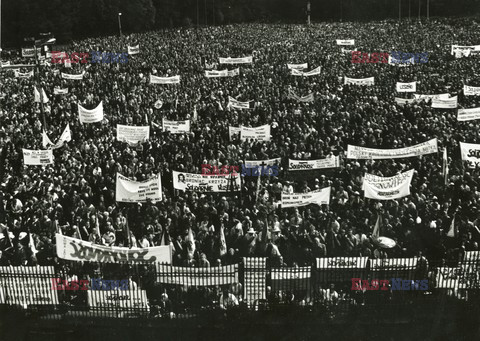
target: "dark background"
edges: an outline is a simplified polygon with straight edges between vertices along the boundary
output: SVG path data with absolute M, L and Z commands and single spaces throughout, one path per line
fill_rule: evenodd
M 52 32 L 60 43 L 68 43 L 71 39 L 118 34 L 118 12 L 122 12 L 122 29 L 125 34 L 171 27 L 197 25 L 197 0 L 2 0 L 2 47 L 21 46 L 24 37 L 37 36 L 41 32 Z M 198 14 L 199 24 L 217 25 L 244 22 L 282 22 L 303 23 L 306 19 L 306 0 L 198 0 Z M 399 0 L 311 0 L 311 13 L 312 21 L 345 20 L 353 21 L 374 20 L 393 18 L 398 19 Z M 430 0 L 430 16 L 471 16 L 480 13 L 480 0 Z M 409 7 L 412 19 L 418 18 L 419 3 L 422 16 L 426 16 L 427 0 L 401 0 L 403 18 L 408 18 Z

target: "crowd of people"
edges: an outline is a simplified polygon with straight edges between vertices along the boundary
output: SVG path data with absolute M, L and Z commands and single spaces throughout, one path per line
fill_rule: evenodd
M 127 63 L 77 63 L 68 68 L 61 64 L 43 65 L 33 78 L 16 78 L 11 70 L 0 73 L 0 265 L 51 265 L 60 263 L 55 251 L 55 232 L 107 246 L 149 247 L 171 242 L 174 247 L 173 265 L 203 267 L 238 263 L 245 256 L 264 256 L 272 266 L 294 266 L 313 265 L 315 258 L 328 256 L 411 257 L 421 254 L 431 260 L 457 261 L 463 251 L 477 250 L 480 237 L 478 168 L 467 168 L 460 159 L 459 142 L 480 143 L 476 121 L 457 122 L 455 109 L 432 109 L 428 100 L 399 106 L 393 98 L 408 96 L 395 91 L 396 82 L 417 82 L 417 93 L 458 95 L 461 108 L 479 107 L 479 96 L 463 96 L 463 85 L 480 86 L 478 55 L 455 59 L 451 54 L 451 44 L 474 45 L 480 38 L 477 21 L 470 19 L 436 19 L 421 23 L 374 22 L 301 25 L 274 25 L 252 24 L 170 30 L 74 41 L 65 52 L 125 52 L 128 46 L 139 46 L 141 53 L 129 56 Z M 217 193 L 182 192 L 173 188 L 172 170 L 200 174 L 202 164 L 239 166 L 246 160 L 262 160 L 281 158 L 279 176 L 244 177 L 240 191 Z M 365 172 L 387 177 L 414 168 L 411 195 L 401 199 L 382 202 L 364 198 L 361 184 Z M 115 202 L 115 177 L 117 172 L 139 182 L 161 173 L 164 199 L 160 202 L 124 203 Z M 440 153 L 403 159 L 363 160 L 345 159 L 347 144 L 376 148 L 400 148 L 417 144 L 437 137 Z M 348 46 L 336 46 L 336 39 L 354 39 L 358 51 L 429 53 L 428 62 L 405 67 L 387 64 L 353 64 Z M 24 166 L 22 149 L 42 149 L 42 129 L 54 141 L 69 123 L 73 140 L 54 150 L 55 164 L 44 166 Z M 332 186 L 330 205 L 282 208 L 278 204 L 282 192 L 301 193 Z M 333 155 L 341 157 L 341 167 L 326 171 L 288 172 L 288 159 L 313 160 Z M 151 126 L 150 140 L 134 146 L 116 140 L 116 124 Z M 254 127 L 271 124 L 271 141 L 229 139 L 229 126 Z M 80 124 L 76 104 L 89 109 L 96 107 L 102 100 L 106 118 L 100 123 Z M 382 217 L 381 235 L 396 240 L 396 247 L 382 250 L 370 238 L 378 215 Z M 173 134 L 161 129 L 162 119 L 192 121 L 190 134 Z M 321 74 L 310 77 L 292 77 L 286 63 L 308 63 L 309 70 L 321 66 Z M 40 104 L 33 101 L 33 90 L 37 76 L 50 101 L 45 105 L 45 127 Z M 240 68 L 240 76 L 221 78 L 205 78 L 206 65 L 217 70 Z M 233 66 L 219 65 L 219 57 L 243 57 L 253 55 L 253 63 Z M 150 84 L 149 76 L 181 76 L 180 84 L 164 85 Z M 245 101 L 254 100 L 255 109 L 239 110 L 227 106 L 229 96 Z M 355 78 L 375 77 L 374 86 L 343 85 L 344 76 Z M 18 53 L 2 54 L 2 60 L 17 64 L 32 63 Z M 446 185 L 442 171 L 442 149 L 447 147 L 450 169 Z M 301 96 L 314 92 L 313 103 L 299 102 L 289 97 L 290 90 Z M 85 74 L 84 80 L 65 80 L 60 73 Z M 195 252 L 190 254 L 187 239 L 190 230 L 194 234 Z M 227 252 L 221 252 L 220 229 L 224 230 Z M 53 87 L 68 88 L 68 94 L 53 95 Z M 446 237 L 455 216 L 456 237 Z M 159 110 L 154 104 L 159 100 L 164 104 Z

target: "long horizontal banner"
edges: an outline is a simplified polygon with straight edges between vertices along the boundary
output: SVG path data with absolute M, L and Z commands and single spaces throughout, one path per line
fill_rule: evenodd
M 416 82 L 405 83 L 397 82 L 396 85 L 396 91 L 399 92 L 416 92 Z
M 304 290 L 308 288 L 311 276 L 311 266 L 305 267 L 297 267 L 275 268 L 271 268 L 271 282 L 272 290 L 287 290 L 291 291 L 300 290 Z
M 337 39 L 336 42 L 337 45 L 344 46 L 354 45 L 354 39 L 348 40 L 341 40 Z
M 128 54 L 131 55 L 139 54 L 140 52 L 139 44 L 135 45 L 137 46 L 130 47 L 132 46 L 127 46 Z
M 452 45 L 451 48 L 451 55 L 454 55 L 456 50 L 467 56 L 473 51 L 480 51 L 480 45 L 461 46 L 459 45 Z
M 374 77 L 365 78 L 359 79 L 350 78 L 345 76 L 344 81 L 344 85 L 350 84 L 355 85 L 364 85 L 369 86 L 374 85 Z
M 471 168 L 476 168 L 477 165 L 480 164 L 480 144 L 476 144 L 466 143 L 460 142 L 461 157 L 463 161 L 467 161 L 468 167 Z
M 21 72 L 17 70 L 14 70 L 14 74 L 16 78 L 30 78 L 34 76 L 34 71 L 32 70 L 28 72 L 24 73 Z
M 289 99 L 293 99 L 297 101 L 306 103 L 315 101 L 314 100 L 314 94 L 312 93 L 302 97 L 295 94 L 293 91 L 289 90 L 289 92 L 287 96 Z
M 220 64 L 244 64 L 253 63 L 253 57 L 251 56 L 247 56 L 249 57 L 233 58 L 229 58 L 231 57 L 225 58 L 221 58 L 220 56 L 219 60 Z
M 53 164 L 54 162 L 54 158 L 52 150 L 48 149 L 49 150 L 34 150 L 22 149 L 23 153 L 24 164 L 27 165 L 44 165 Z
M 457 120 L 460 121 L 467 121 L 480 119 L 480 106 L 479 108 L 463 109 L 459 109 L 457 113 Z
M 465 96 L 480 95 L 480 87 L 477 87 L 464 85 L 464 94 Z
M 413 56 L 409 59 L 407 60 L 397 59 L 391 55 L 389 55 L 388 60 L 388 64 L 391 65 L 402 67 L 404 67 L 412 65 L 415 63 L 415 60 Z
M 164 119 L 162 119 L 162 127 L 163 131 L 168 131 L 173 134 L 189 133 L 190 131 L 190 120 L 180 121 L 172 121 Z
M 433 99 L 432 102 L 431 107 L 434 108 L 452 109 L 457 108 L 458 104 L 458 96 L 457 96 L 446 99 Z
M 54 95 L 59 95 L 68 94 L 69 91 L 68 88 L 54 88 Z
M 159 173 L 157 176 L 145 181 L 135 181 L 128 178 L 118 173 L 117 172 L 116 181 L 116 202 L 145 202 L 150 199 L 153 202 L 162 201 L 162 190 L 161 177 Z
M 23 58 L 24 57 L 35 57 L 35 48 L 22 48 L 21 53 Z
M 380 200 L 391 200 L 401 198 L 410 195 L 410 185 L 414 174 L 414 170 L 409 170 L 409 171 L 390 177 L 382 177 L 367 173 L 365 175 L 362 189 L 365 191 L 365 197 L 368 198 Z
M 149 307 L 146 292 L 146 290 L 91 290 L 87 291 L 88 306 L 93 307 L 110 307 L 120 309 L 126 309 L 130 310 L 135 309 L 142 309 L 149 311 Z
M 308 68 L 308 63 L 304 63 L 302 64 L 287 64 L 287 67 L 290 69 L 303 70 Z
M 55 271 L 53 266 L 0 266 L 0 304 L 17 305 L 59 305 L 58 295 L 58 291 L 51 290 L 51 278 L 55 277 Z
M 231 107 L 239 109 L 253 109 L 254 107 L 254 101 L 241 102 L 241 101 L 236 100 L 236 99 L 229 96 L 229 101 L 227 107 Z
M 322 189 L 310 192 L 304 193 L 297 193 L 289 194 L 281 193 L 281 202 L 282 208 L 297 207 L 305 206 L 311 204 L 315 204 L 320 206 L 325 204 L 330 205 L 331 187 L 327 187 Z
M 238 67 L 237 69 L 231 70 L 223 70 L 219 71 L 215 70 L 210 70 L 212 71 L 206 70 L 205 73 L 206 77 L 208 78 L 212 78 L 231 77 L 237 76 L 240 74 L 240 70 Z
M 150 138 L 150 126 L 130 126 L 117 124 L 117 140 L 120 141 L 126 142 L 133 145 L 139 142 L 144 142 Z
M 396 270 L 415 269 L 417 268 L 418 258 L 391 258 L 389 259 L 369 259 L 370 265 L 370 270 L 375 271 L 389 270 L 392 271 Z
M 311 70 L 312 71 L 305 72 L 295 69 L 291 69 L 291 75 L 298 76 L 311 77 L 309 76 L 319 75 L 321 72 L 321 68 L 320 66 L 316 68 Z
M 317 258 L 316 261 L 318 269 L 347 269 L 366 268 L 367 266 L 368 257 L 331 257 L 327 258 Z
M 270 141 L 271 130 L 271 126 L 268 124 L 263 126 L 255 127 L 241 127 L 240 135 L 240 139 L 244 141 L 244 140 L 249 139 L 255 139 L 259 141 Z
M 99 105 L 95 108 L 90 110 L 86 109 L 79 104 L 78 103 L 78 108 L 79 118 L 81 123 L 94 123 L 102 121 L 104 117 L 103 106 L 103 101 L 101 101 Z
M 412 157 L 434 153 L 438 152 L 438 142 L 436 138 L 430 140 L 413 146 L 395 149 L 378 149 L 362 147 L 358 146 L 348 145 L 347 150 L 347 158 L 354 159 L 379 159 L 402 158 Z
M 413 98 L 415 99 L 411 99 L 397 98 L 396 96 L 395 101 L 396 103 L 400 105 L 402 105 L 414 103 L 418 102 L 420 100 Z
M 424 94 L 414 94 L 415 99 L 422 100 L 435 100 L 439 99 L 446 100 L 450 98 L 450 95 L 447 93 L 443 94 L 434 94 L 430 95 Z
M 310 170 L 323 169 L 340 167 L 339 156 L 331 156 L 333 157 L 328 157 L 324 159 L 312 160 L 295 160 L 289 159 L 289 171 Z
M 58 258 L 69 260 L 108 263 L 136 263 L 155 262 L 171 264 L 172 260 L 172 251 L 171 246 L 160 246 L 145 248 L 110 247 L 101 245 L 94 244 L 82 240 L 69 237 L 56 233 L 56 250 Z
M 150 75 L 150 84 L 179 84 L 180 82 L 180 77 L 179 75 L 170 77 L 159 77 L 152 75 Z
M 168 266 L 170 265 L 157 264 L 157 283 L 178 285 L 199 286 L 215 286 L 231 284 L 239 282 L 238 271 L 238 264 L 229 265 L 218 267 L 206 267 L 200 268 Z
M 173 182 L 174 188 L 183 191 L 208 192 L 219 192 L 240 191 L 240 173 L 232 174 L 228 176 L 216 175 L 206 175 L 172 171 L 173 175 Z
M 281 158 L 273 158 L 275 159 L 261 160 L 245 160 L 244 165 L 245 163 L 245 167 L 249 168 L 253 167 L 266 166 L 278 165 L 281 161 Z
M 74 80 L 83 80 L 85 73 L 85 71 L 81 72 L 83 73 L 77 75 L 67 74 L 62 72 L 61 75 L 61 76 L 63 79 Z

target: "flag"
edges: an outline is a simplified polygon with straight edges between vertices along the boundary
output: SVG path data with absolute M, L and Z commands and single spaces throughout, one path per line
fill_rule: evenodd
M 198 117 L 197 109 L 196 108 L 196 104 L 194 107 L 193 117 L 193 121 L 196 121 Z
M 42 145 L 45 149 L 46 148 L 50 145 L 54 145 L 54 143 L 50 140 L 45 131 L 46 130 L 42 130 Z
M 41 101 L 41 97 L 40 92 L 36 89 L 38 88 L 34 87 L 34 102 L 36 103 L 40 103 Z M 49 100 L 43 88 L 41 90 L 43 98 L 43 102 L 44 104 L 49 102 Z
M 222 226 L 220 228 L 220 256 L 222 256 L 226 254 L 227 252 L 227 248 L 224 231 L 224 228 L 223 223 Z
M 450 228 L 446 235 L 447 237 L 451 237 L 452 238 L 456 237 L 455 222 L 455 214 L 452 220 Z
M 446 186 L 448 182 L 448 171 L 449 173 L 448 163 L 447 148 L 444 148 L 443 155 L 443 173 L 445 185 Z
M 29 237 L 28 246 L 29 248 L 32 253 L 33 257 L 34 256 L 39 252 L 36 249 L 34 241 L 29 229 L 28 230 L 28 239 Z
M 189 254 L 193 255 L 196 249 L 195 242 L 191 228 L 189 228 L 188 235 L 186 239 L 187 249 Z
M 257 182 L 256 198 L 256 202 L 258 202 L 258 200 L 261 184 L 261 177 L 259 174 Z
M 377 219 L 372 235 L 372 237 L 374 240 L 379 238 L 380 234 L 380 225 L 382 224 L 381 215 L 379 214 L 377 218 Z

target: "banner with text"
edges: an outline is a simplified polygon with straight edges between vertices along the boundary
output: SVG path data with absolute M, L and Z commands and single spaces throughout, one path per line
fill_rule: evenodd
M 430 140 L 413 146 L 395 149 L 378 149 L 362 147 L 358 146 L 348 145 L 347 150 L 347 158 L 354 159 L 379 159 L 402 158 L 412 157 L 434 153 L 438 153 L 438 142 L 436 138 Z
M 464 94 L 465 96 L 480 95 L 480 87 L 477 87 L 464 85 Z
M 22 149 L 23 151 L 24 164 L 27 165 L 44 165 L 53 164 L 54 162 L 54 158 L 53 153 L 51 149 L 45 150 L 34 150 Z
M 325 188 L 305 193 L 295 193 L 291 194 L 281 193 L 281 208 L 298 207 L 305 206 L 310 204 L 323 205 L 329 205 L 330 201 L 331 191 L 331 187 L 327 187 Z
M 180 82 L 180 75 L 168 77 L 159 77 L 152 75 L 150 75 L 150 84 L 179 84 Z
M 466 161 L 469 168 L 476 168 L 480 163 L 480 144 L 476 144 L 466 143 L 460 142 L 461 157 L 463 161 Z
M 139 44 L 138 45 L 131 47 L 132 46 L 127 46 L 128 50 L 128 54 L 131 55 L 139 54 L 140 53 Z
M 116 202 L 145 202 L 150 199 L 153 202 L 157 202 L 162 200 L 162 190 L 161 177 L 158 173 L 157 176 L 148 180 L 142 181 L 138 181 L 132 180 L 118 173 L 117 172 L 116 181 Z
M 180 121 L 171 121 L 164 119 L 162 119 L 162 127 L 163 131 L 168 131 L 173 134 L 189 133 L 190 131 L 190 120 Z
M 457 115 L 457 120 L 460 121 L 467 121 L 480 119 L 480 106 L 479 108 L 463 109 L 459 109 Z
M 365 175 L 362 189 L 364 190 L 366 198 L 381 200 L 391 200 L 401 198 L 410 195 L 410 185 L 414 174 L 414 170 L 409 170 L 409 171 L 390 177 L 382 177 L 367 173 Z
M 331 156 L 333 157 L 328 157 L 324 159 L 312 160 L 295 160 L 289 159 L 289 171 L 310 170 L 323 169 L 340 167 L 339 156 Z
M 457 108 L 458 104 L 458 96 L 457 96 L 446 99 L 433 99 L 432 102 L 431 107 L 434 108 L 452 109 Z
M 229 58 L 231 57 L 225 58 L 221 58 L 220 56 L 219 60 L 220 64 L 246 64 L 253 63 L 253 57 L 251 56 L 247 56 L 249 57 L 233 58 Z
M 221 192 L 240 191 L 240 173 L 227 175 L 229 176 L 217 175 L 206 175 L 172 171 L 174 188 L 183 191 L 208 192 Z
M 397 82 L 396 85 L 396 91 L 399 92 L 416 92 L 416 82 L 405 83 Z
M 99 105 L 95 108 L 90 110 L 86 109 L 79 104 L 78 103 L 78 108 L 79 118 L 81 123 L 94 123 L 102 121 L 104 117 L 103 106 L 103 101 L 101 101 Z
M 344 85 L 350 84 L 355 85 L 364 85 L 369 86 L 374 85 L 374 77 L 365 78 L 359 79 L 350 78 L 345 76 L 344 81 Z
M 321 67 L 320 66 L 310 71 L 306 72 L 301 71 L 297 69 L 291 69 L 291 75 L 298 76 L 311 77 L 309 76 L 319 75 L 321 71 Z
M 144 142 L 150 138 L 150 126 L 129 126 L 117 124 L 117 140 L 120 141 L 126 142 L 133 145 L 139 142 Z
M 354 39 L 348 40 L 341 40 L 337 39 L 336 41 L 337 45 L 344 46 L 354 45 Z
M 77 75 L 67 74 L 62 72 L 61 75 L 61 76 L 63 79 L 74 80 L 83 80 L 84 74 L 85 76 L 85 71 L 81 72 L 83 73 Z

